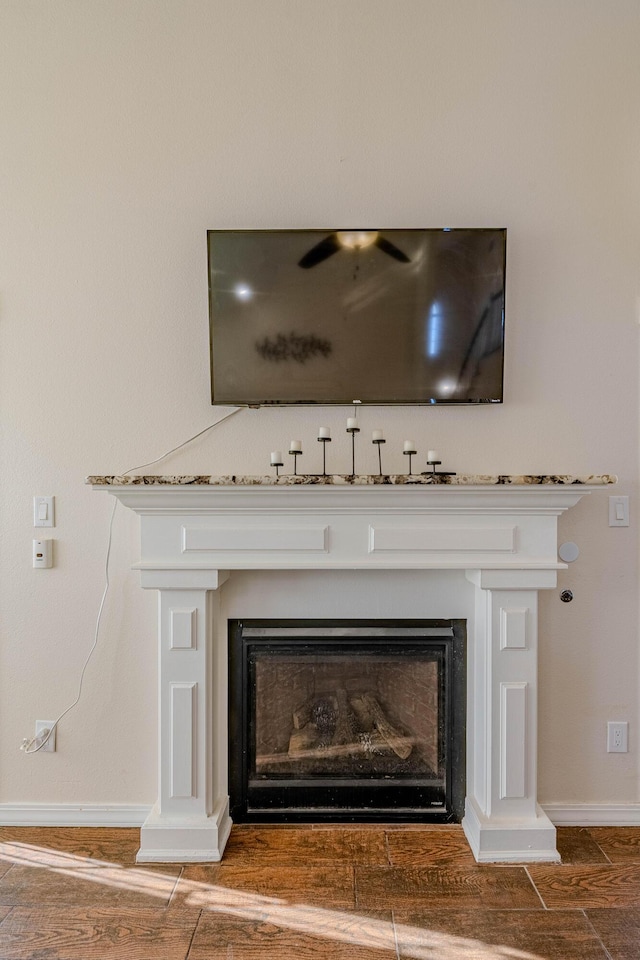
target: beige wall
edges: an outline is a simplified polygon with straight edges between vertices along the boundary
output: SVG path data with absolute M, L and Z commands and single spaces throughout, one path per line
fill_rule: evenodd
M 28 757 L 17 750 L 37 719 L 52 719 L 75 698 L 80 669 L 91 644 L 102 587 L 110 498 L 84 488 L 86 473 L 117 473 L 158 456 L 207 425 L 221 413 L 208 405 L 206 233 L 208 227 L 395 226 L 506 226 L 508 230 L 506 401 L 499 409 L 363 409 L 364 426 L 385 428 L 389 469 L 404 469 L 400 444 L 406 435 L 443 452 L 447 467 L 462 472 L 615 472 L 621 480 L 616 492 L 631 495 L 632 527 L 607 528 L 607 491 L 589 496 L 562 521 L 561 537 L 578 542 L 582 555 L 559 579 L 576 597 L 566 606 L 554 590 L 542 598 L 540 793 L 546 801 L 633 801 L 638 799 L 638 622 L 637 545 L 640 78 L 640 8 L 636 0 L 286 0 L 0 0 L 0 351 L 3 431 L 0 707 L 0 802 L 152 802 L 155 796 L 155 597 L 141 590 L 129 565 L 137 559 L 136 518 L 119 509 L 115 520 L 111 586 L 97 654 L 87 670 L 82 700 L 60 727 L 58 753 Z M 292 436 L 312 441 L 320 421 L 341 432 L 347 409 L 244 411 L 158 468 L 160 472 L 264 472 L 270 450 L 283 448 Z M 31 496 L 56 494 L 56 566 L 50 571 L 31 570 Z M 630 754 L 606 755 L 605 724 L 608 719 L 631 721 Z

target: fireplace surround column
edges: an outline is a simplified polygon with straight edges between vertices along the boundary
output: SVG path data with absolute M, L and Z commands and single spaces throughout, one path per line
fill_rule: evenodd
M 219 588 L 228 576 L 217 570 L 206 570 L 186 578 L 178 571 L 144 571 L 142 587 L 159 590 L 159 660 L 158 693 L 159 717 L 158 756 L 158 800 L 141 830 L 141 847 L 137 857 L 138 862 L 220 860 L 231 828 L 226 785 L 219 784 L 216 772 L 216 745 L 227 732 L 218 730 L 213 694 L 214 672 L 212 635 L 219 607 Z
M 555 828 L 537 802 L 537 591 L 556 586 L 555 571 L 467 571 L 467 577 L 476 587 L 476 607 L 473 642 L 470 647 L 474 661 L 469 677 L 472 712 L 468 719 L 468 748 L 467 791 L 463 828 L 478 862 L 507 861 L 558 861 Z

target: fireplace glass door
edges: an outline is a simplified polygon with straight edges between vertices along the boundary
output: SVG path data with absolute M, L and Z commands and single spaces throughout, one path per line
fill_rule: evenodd
M 464 793 L 465 642 L 463 621 L 251 621 L 230 622 L 230 788 L 232 817 L 237 821 L 394 820 L 459 821 Z

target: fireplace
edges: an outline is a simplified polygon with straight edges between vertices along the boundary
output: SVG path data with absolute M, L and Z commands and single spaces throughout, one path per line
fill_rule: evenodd
M 138 513 L 141 519 L 141 586 L 159 593 L 159 756 L 157 801 L 141 830 L 140 862 L 220 860 L 232 825 L 229 811 L 227 677 L 228 619 L 322 617 L 336 608 L 335 596 L 324 590 L 325 577 L 351 582 L 336 616 L 395 618 L 411 592 L 411 617 L 440 616 L 467 620 L 466 765 L 463 829 L 477 861 L 558 861 L 555 828 L 537 802 L 538 591 L 556 588 L 558 570 L 566 567 L 557 557 L 557 517 L 592 491 L 616 481 L 614 477 L 460 476 L 452 478 L 410 477 L 91 477 L 89 481 Z M 446 614 L 440 611 L 447 593 Z M 297 590 L 302 577 L 306 591 Z
M 443 822 L 460 821 L 463 812 L 465 771 L 465 626 L 464 621 L 248 620 L 229 623 L 229 782 L 232 820 L 240 822 L 413 821 Z

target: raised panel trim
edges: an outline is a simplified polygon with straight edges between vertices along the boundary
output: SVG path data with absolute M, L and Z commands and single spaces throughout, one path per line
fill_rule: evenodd
M 528 619 L 529 607 L 511 608 L 501 607 L 500 612 L 500 649 L 526 649 L 528 645 Z
M 183 609 L 173 608 L 170 612 L 170 649 L 174 650 L 181 649 L 196 649 L 197 643 L 197 608 Z
M 170 686 L 170 739 L 171 749 L 170 772 L 170 794 L 172 798 L 191 798 L 195 796 L 195 778 L 194 773 L 195 739 L 196 735 L 195 720 L 197 682 L 172 682 Z
M 516 526 L 502 527 L 435 527 L 376 525 L 371 524 L 369 530 L 369 553 L 378 553 L 394 551 L 449 552 L 479 552 L 494 551 L 514 553 Z
M 247 552 L 264 551 L 285 552 L 296 551 L 327 552 L 328 526 L 320 525 L 284 526 L 280 527 L 266 526 L 255 526 L 251 527 L 235 526 L 214 527 L 189 525 L 182 528 L 182 553 L 198 551 L 225 552 Z
M 500 687 L 500 799 L 522 798 L 526 797 L 526 730 L 527 682 L 501 682 Z

